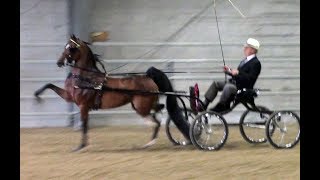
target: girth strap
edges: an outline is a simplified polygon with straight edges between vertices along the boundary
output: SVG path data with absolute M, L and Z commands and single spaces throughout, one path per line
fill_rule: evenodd
M 93 110 L 97 110 L 101 108 L 101 100 L 103 93 L 102 87 L 106 85 L 107 82 L 105 77 L 103 81 L 103 82 L 100 83 L 92 81 L 91 79 L 78 75 L 70 73 L 68 75 L 68 78 L 72 77 L 80 81 L 75 87 L 75 88 L 86 89 L 91 89 L 95 91 L 94 96 L 94 104 L 92 108 Z
M 96 91 L 94 105 L 92 109 L 95 110 L 97 110 L 101 108 L 101 102 L 103 101 L 101 101 L 103 93 L 101 89 L 97 90 Z

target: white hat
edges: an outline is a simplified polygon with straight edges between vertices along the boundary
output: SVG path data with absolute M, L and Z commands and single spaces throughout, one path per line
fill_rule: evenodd
M 257 39 L 249 38 L 246 43 L 246 45 L 247 45 L 257 50 L 259 49 L 260 45 L 259 41 L 255 40 Z

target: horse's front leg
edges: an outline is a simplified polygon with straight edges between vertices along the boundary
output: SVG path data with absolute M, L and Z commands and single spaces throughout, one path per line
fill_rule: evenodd
M 67 91 L 54 85 L 50 83 L 49 83 L 45 85 L 36 91 L 35 90 L 34 96 L 37 97 L 37 100 L 41 100 L 40 99 L 39 95 L 43 93 L 46 89 L 50 89 L 57 93 L 60 97 L 64 99 L 68 102 L 72 102 L 70 101 L 72 100 L 70 96 L 67 92 Z
M 80 144 L 77 148 L 73 149 L 73 152 L 80 150 L 86 146 L 88 145 L 88 134 L 87 136 L 88 130 L 88 126 L 89 112 L 89 108 L 85 105 L 80 105 L 79 108 L 80 108 L 81 118 L 82 125 L 81 126 L 82 130 L 81 128 L 82 135 Z

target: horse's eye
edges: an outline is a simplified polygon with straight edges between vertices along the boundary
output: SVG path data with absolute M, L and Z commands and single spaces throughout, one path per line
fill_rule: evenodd
M 72 53 L 75 53 L 77 50 L 77 48 L 73 47 L 68 50 Z

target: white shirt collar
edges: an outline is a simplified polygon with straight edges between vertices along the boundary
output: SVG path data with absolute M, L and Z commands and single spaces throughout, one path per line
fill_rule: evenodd
M 251 54 L 253 55 L 250 55 L 246 57 L 246 62 L 247 62 L 252 59 L 257 55 L 255 54 Z

